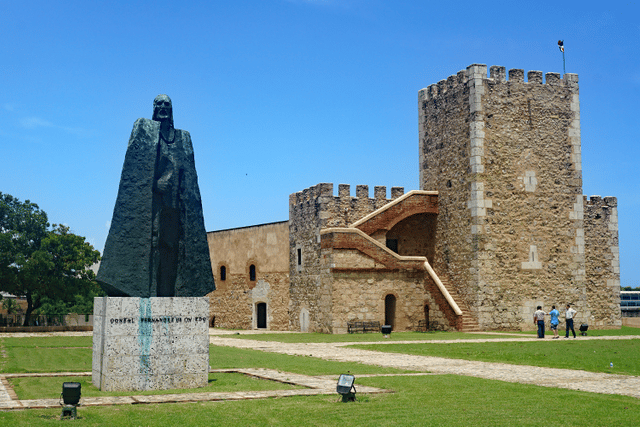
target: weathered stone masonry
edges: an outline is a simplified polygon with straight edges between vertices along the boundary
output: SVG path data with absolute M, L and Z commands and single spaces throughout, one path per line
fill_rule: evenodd
M 405 191 L 394 186 L 388 199 L 386 187 L 376 187 L 370 199 L 368 186 L 358 185 L 352 198 L 349 185 L 340 184 L 335 197 L 333 184 L 322 183 L 289 196 L 289 221 L 209 234 L 212 264 L 218 289 L 210 295 L 217 326 L 256 328 L 256 304 L 268 303 L 268 329 L 345 333 L 348 321 L 391 322 L 396 330 L 414 329 L 422 320 L 448 330 L 533 329 L 532 316 L 538 304 L 548 310 L 553 303 L 560 309 L 570 302 L 578 310 L 577 320 L 603 329 L 621 326 L 619 301 L 620 279 L 616 197 L 583 196 L 578 75 L 546 73 L 524 70 L 475 64 L 419 92 L 419 165 L 421 190 Z M 250 264 L 256 265 L 257 281 L 248 281 Z M 223 264 L 227 269 L 227 281 L 218 278 Z
M 433 192 L 412 192 L 405 195 L 402 188 L 392 188 L 391 199 L 386 199 L 386 188 L 376 186 L 373 199 L 368 197 L 368 186 L 357 186 L 356 197 L 351 197 L 348 185 L 340 184 L 337 198 L 333 196 L 333 184 L 320 184 L 290 196 L 290 303 L 291 329 L 340 333 L 346 331 L 348 321 L 390 321 L 396 330 L 414 329 L 425 316 L 425 306 L 429 307 L 429 319 L 445 329 L 455 327 L 456 319 L 439 291 L 432 295 L 436 287 L 424 269 L 425 262 L 434 256 L 434 243 L 437 209 L 437 194 Z M 391 295 L 395 305 L 391 312 L 384 300 Z M 386 247 L 390 240 L 394 241 L 395 252 Z M 300 313 L 308 314 L 308 319 L 302 320 Z
M 215 326 L 238 329 L 252 329 L 258 327 L 258 304 L 265 304 L 266 316 L 264 328 L 272 330 L 287 330 L 289 321 L 288 314 L 289 278 L 288 264 L 286 255 L 289 242 L 288 233 L 288 221 L 207 233 L 207 238 L 212 261 L 213 274 L 217 284 L 217 290 L 209 294 L 211 313 L 211 317 L 215 316 Z M 254 266 L 255 280 L 251 280 L 251 265 Z M 224 279 L 221 275 L 224 267 Z
M 582 193 L 578 75 L 566 74 L 562 80 L 557 73 L 547 73 L 545 84 L 540 71 L 530 71 L 524 83 L 524 70 L 510 70 L 508 81 L 504 67 L 491 67 L 489 79 L 485 65 L 473 65 L 458 74 L 419 92 L 421 188 L 438 191 L 440 204 L 434 267 L 439 274 L 447 275 L 483 329 L 530 328 L 532 314 L 538 304 L 548 307 L 572 302 L 584 317 L 577 320 L 613 327 L 620 324 L 619 309 L 614 308 L 616 276 L 607 277 L 611 284 L 587 277 L 585 262 L 585 245 L 592 236 L 585 236 L 584 203 Z M 589 248 L 595 259 L 607 256 L 616 258 L 609 243 L 605 250 L 599 246 Z M 591 287 L 597 291 L 588 291 L 588 280 L 597 280 Z

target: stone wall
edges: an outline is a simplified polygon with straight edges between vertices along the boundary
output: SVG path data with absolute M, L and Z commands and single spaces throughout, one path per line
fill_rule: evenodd
M 456 287 L 459 295 L 467 301 L 472 301 L 479 290 L 477 280 L 473 274 L 472 263 L 477 263 L 474 247 L 478 245 L 471 235 L 471 218 L 467 205 L 471 197 L 471 187 L 469 157 L 470 143 L 469 139 L 470 127 L 469 121 L 470 93 L 465 70 L 419 92 L 419 152 L 420 188 L 424 190 L 433 190 L 438 192 L 439 200 L 439 212 L 437 220 L 434 257 L 431 265 L 438 274 L 447 274 L 451 279 L 452 285 Z
M 487 78 L 487 66 L 477 64 L 419 92 L 421 188 L 439 192 L 439 207 L 434 265 L 435 271 L 447 276 L 483 329 L 533 329 L 531 318 L 537 304 L 546 308 L 570 302 L 582 313 L 602 302 L 590 301 L 586 283 L 584 209 L 582 191 L 578 75 L 547 73 L 543 84 L 543 72 L 529 71 L 525 83 L 523 70 L 509 70 L 509 80 L 504 67 L 491 67 L 491 75 Z
M 289 302 L 290 330 L 299 331 L 305 328 L 311 332 L 329 332 L 330 305 L 327 294 L 331 289 L 321 284 L 320 249 L 320 231 L 329 218 L 327 211 L 327 205 L 333 196 L 333 184 L 322 183 L 289 196 L 289 267 L 290 275 Z M 301 323 L 300 318 L 306 316 L 305 321 Z
M 266 329 L 275 330 L 287 330 L 289 321 L 288 317 L 289 293 L 289 264 L 287 259 L 289 240 L 289 228 L 288 221 L 266 224 L 229 230 L 210 232 L 207 235 L 213 271 L 217 289 L 209 294 L 211 307 L 211 320 L 216 327 L 236 329 L 247 329 L 258 328 L 256 308 L 258 303 L 265 303 L 267 308 L 266 317 Z M 255 280 L 251 280 L 250 269 L 252 264 L 255 268 Z M 226 278 L 222 277 L 222 267 Z
M 598 328 L 613 328 L 618 327 L 622 324 L 620 302 L 620 273 L 618 231 L 617 202 L 616 197 L 607 197 L 593 196 L 588 200 L 585 195 L 584 200 L 585 253 L 587 298 L 588 304 L 585 320 L 589 325 Z
M 368 185 L 357 185 L 355 198 L 350 195 L 350 185 L 339 184 L 338 196 L 333 196 L 333 184 L 322 183 L 291 195 L 289 203 L 290 233 L 289 259 L 290 281 L 289 308 L 290 330 L 308 329 L 319 332 L 331 332 L 333 323 L 333 305 L 335 288 L 330 275 L 330 266 L 323 264 L 321 249 L 321 230 L 334 227 L 346 227 L 402 195 L 405 191 L 399 187 L 392 187 L 390 200 L 386 196 L 386 187 L 378 186 L 374 188 L 374 197 L 370 199 Z M 300 320 L 301 315 L 308 316 L 302 324 Z
M 379 321 L 381 325 L 385 323 L 385 296 L 394 295 L 396 307 L 394 331 L 415 330 L 420 320 L 425 320 L 424 309 L 425 304 L 429 307 L 429 321 L 443 325 L 443 329 L 449 329 L 449 323 L 430 294 L 425 293 L 424 282 L 429 279 L 423 271 L 409 271 L 405 270 L 387 271 L 353 271 L 336 272 L 333 276 L 333 300 L 332 333 L 347 333 L 347 321 Z

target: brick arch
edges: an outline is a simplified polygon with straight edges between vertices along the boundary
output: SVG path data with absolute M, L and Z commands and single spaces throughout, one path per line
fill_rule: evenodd
M 430 215 L 434 217 L 434 220 L 437 216 L 437 214 L 430 212 L 412 212 L 409 214 L 394 218 L 394 220 L 389 221 L 386 228 L 385 229 L 387 232 L 391 230 L 399 224 L 409 219 L 418 215 Z
M 425 256 L 431 264 L 434 261 L 437 218 L 436 214 L 426 213 L 415 213 L 395 223 L 386 233 L 386 237 L 397 240 L 397 253 L 402 256 Z
M 429 192 L 414 191 L 405 195 L 395 203 L 394 202 L 375 211 L 369 215 L 353 224 L 352 226 L 359 229 L 370 236 L 381 230 L 389 230 L 401 221 L 414 215 L 423 213 L 438 214 L 438 196 Z

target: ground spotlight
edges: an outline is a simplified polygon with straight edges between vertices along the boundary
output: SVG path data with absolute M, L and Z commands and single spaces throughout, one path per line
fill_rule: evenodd
M 354 384 L 355 380 L 355 376 L 347 374 L 341 374 L 338 380 L 337 387 L 337 391 L 342 397 L 342 402 L 347 402 L 354 401 L 357 399 L 355 398 L 356 390 Z
M 385 338 L 388 338 L 390 335 L 392 330 L 392 326 L 390 325 L 382 325 L 380 329 Z
M 587 331 L 589 327 L 588 324 L 584 323 L 582 324 L 581 324 L 579 329 L 582 336 L 586 336 L 587 335 Z
M 62 412 L 62 418 L 68 417 L 74 419 L 77 417 L 77 407 L 79 403 L 81 395 L 81 383 L 77 382 L 64 382 L 62 387 L 61 400 L 62 400 L 61 405 L 64 404 Z

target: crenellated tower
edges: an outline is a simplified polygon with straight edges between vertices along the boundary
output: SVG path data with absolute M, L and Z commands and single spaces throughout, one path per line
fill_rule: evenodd
M 585 203 L 582 193 L 582 177 L 578 75 L 547 73 L 528 71 L 526 82 L 523 69 L 512 69 L 507 73 L 504 67 L 492 66 L 488 77 L 486 65 L 475 64 L 419 92 L 420 172 L 420 189 L 438 191 L 440 209 L 437 228 L 435 270 L 441 274 L 446 274 L 483 329 L 529 327 L 536 305 L 557 306 L 572 302 L 585 318 L 578 321 L 595 321 L 611 326 L 620 325 L 620 312 L 612 308 L 606 313 L 599 309 L 597 317 L 593 308 L 600 305 L 591 289 L 595 286 L 615 293 L 615 276 L 608 277 L 609 283 L 589 285 L 585 260 L 585 215 Z
M 341 298 L 334 294 L 334 287 L 327 278 L 329 273 L 322 257 L 321 244 L 321 230 L 337 227 L 346 227 L 403 195 L 405 190 L 401 187 L 391 187 L 391 198 L 386 197 L 387 190 L 385 186 L 375 186 L 373 199 L 369 197 L 369 187 L 365 185 L 356 185 L 356 197 L 352 197 L 350 192 L 351 188 L 349 184 L 339 184 L 337 197 L 333 195 L 334 186 L 330 183 L 321 183 L 289 196 L 289 228 L 290 250 L 289 254 L 290 276 L 290 297 L 289 302 L 290 330 L 333 332 L 333 324 L 334 298 Z

